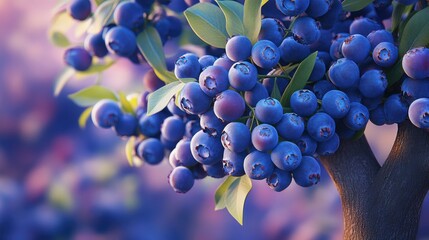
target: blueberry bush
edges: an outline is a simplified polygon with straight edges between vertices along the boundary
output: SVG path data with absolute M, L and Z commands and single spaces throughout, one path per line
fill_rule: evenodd
M 49 35 L 55 45 L 66 48 L 63 59 L 67 66 L 54 85 L 54 92 L 57 96 L 71 78 L 97 76 L 116 63 L 118 58 L 126 58 L 137 65 L 150 67 L 143 77 L 143 87 L 136 93 L 116 92 L 103 86 L 101 79 L 91 86 L 69 95 L 76 104 L 87 107 L 78 121 L 82 128 L 89 117 L 98 128 L 111 129 L 127 141 L 125 154 L 131 166 L 140 166 L 142 162 L 153 165 L 168 160 L 172 168 L 168 181 L 174 191 L 184 193 L 190 191 L 198 180 L 206 177 L 226 178 L 215 193 L 216 210 L 225 209 L 242 225 L 245 198 L 252 187 L 252 181 L 264 180 L 271 189 L 280 192 L 293 183 L 303 187 L 310 187 L 320 182 L 322 166 L 326 169 L 336 184 L 342 200 L 346 239 L 413 239 L 416 235 L 422 202 L 429 188 L 429 47 L 429 2 L 422 0 L 256 0 L 237 1 L 147 0 L 143 1 L 105 0 L 66 0 L 59 3 Z M 377 162 L 363 134 L 369 121 L 376 125 L 398 124 L 398 135 L 390 155 L 382 166 Z M 170 43 L 177 44 L 174 53 L 166 56 L 164 46 Z M 199 49 L 199 53 L 181 48 L 185 43 Z M 72 29 L 77 40 L 68 39 Z

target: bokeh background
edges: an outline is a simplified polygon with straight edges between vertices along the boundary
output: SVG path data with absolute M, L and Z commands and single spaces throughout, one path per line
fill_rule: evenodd
M 55 1 L 49 0 L 28 1 L 22 0 L 9 1 L 0 0 L 0 239 L 75 239 L 79 240 L 94 239 L 214 239 L 341 239 L 343 226 L 340 199 L 333 184 L 324 171 L 322 177 L 322 182 L 316 187 L 305 189 L 293 185 L 282 193 L 273 192 L 264 182 L 254 182 L 254 186 L 245 204 L 244 226 L 240 226 L 225 210 L 214 212 L 214 193 L 221 180 L 206 179 L 198 182 L 187 195 L 173 193 L 166 180 L 170 169 L 168 162 L 155 166 L 144 165 L 140 168 L 132 168 L 128 166 L 123 150 L 125 142 L 110 131 L 95 129 L 90 122 L 84 130 L 78 127 L 77 120 L 83 109 L 75 105 L 67 98 L 68 94 L 86 85 L 94 83 L 95 79 L 74 79 L 58 97 L 53 96 L 53 82 L 64 66 L 62 60 L 63 49 L 55 48 L 50 44 L 47 33 Z M 124 60 L 104 74 L 103 84 L 118 90 L 129 91 L 141 88 L 141 74 L 144 70 Z M 370 127 L 367 136 L 380 161 L 385 159 L 395 136 L 395 126 L 384 128 Z M 419 239 L 429 239 L 429 200 L 426 199 L 420 224 Z

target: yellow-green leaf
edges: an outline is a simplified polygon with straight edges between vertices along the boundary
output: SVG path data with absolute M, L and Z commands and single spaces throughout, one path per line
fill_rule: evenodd
M 245 34 L 254 44 L 258 40 L 258 36 L 260 31 L 261 25 L 261 21 L 262 17 L 261 16 L 262 0 L 248 0 L 244 2 L 244 12 L 243 21 L 246 34 Z
M 54 96 L 58 96 L 66 84 L 76 72 L 74 69 L 70 67 L 66 67 L 60 74 L 56 79 L 56 80 L 54 84 Z
M 81 90 L 75 93 L 69 95 L 69 98 L 73 100 L 77 105 L 85 107 L 92 106 L 99 101 L 103 99 L 110 99 L 116 101 L 118 101 L 118 99 L 114 92 L 104 87 L 95 85 L 97 86 L 91 86 L 87 88 Z
M 80 128 L 83 129 L 87 126 L 86 125 L 87 121 L 91 114 L 91 112 L 93 108 L 92 106 L 87 108 L 81 113 L 81 114 L 78 121 L 79 125 Z

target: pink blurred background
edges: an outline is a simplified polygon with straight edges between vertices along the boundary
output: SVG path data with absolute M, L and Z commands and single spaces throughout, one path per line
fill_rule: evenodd
M 323 172 L 321 185 L 308 189 L 297 187 L 294 183 L 283 193 L 274 192 L 263 182 L 253 181 L 254 185 L 245 205 L 244 226 L 240 226 L 225 210 L 214 212 L 214 193 L 221 180 L 206 179 L 198 182 L 187 195 L 173 193 L 166 179 L 171 167 L 165 162 L 158 166 L 145 165 L 140 168 L 129 168 L 123 150 L 124 142 L 111 131 L 95 129 L 90 122 L 85 130 L 78 128 L 77 119 L 83 109 L 76 106 L 67 98 L 67 94 L 94 82 L 92 78 L 72 81 L 58 98 L 53 97 L 52 83 L 63 67 L 62 54 L 64 50 L 53 46 L 48 39 L 48 30 L 55 1 L 41 0 L 34 2 L 19 0 L 15 1 L 0 1 L 0 239 L 51 239 L 61 235 L 67 239 L 341 239 L 343 225 L 339 196 L 328 175 Z M 141 76 L 142 69 L 125 61 L 121 61 L 104 75 L 104 85 L 119 90 L 128 91 L 141 88 Z M 378 158 L 381 162 L 386 158 L 395 136 L 395 127 L 377 128 L 370 126 L 367 135 Z M 420 226 L 419 239 L 429 239 L 429 201 L 426 199 Z

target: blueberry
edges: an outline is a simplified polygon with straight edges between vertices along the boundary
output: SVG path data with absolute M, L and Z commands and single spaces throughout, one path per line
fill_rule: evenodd
M 217 59 L 216 60 L 213 65 L 214 66 L 220 66 L 224 68 L 225 70 L 229 71 L 232 66 L 234 63 L 234 61 L 230 60 L 228 57 L 224 56 L 225 57 L 221 57 Z
M 321 171 L 320 166 L 316 159 L 310 156 L 304 156 L 302 159 L 301 163 L 297 169 L 295 169 L 292 173 L 294 181 L 300 186 L 305 187 L 309 187 L 316 184 L 320 181 L 320 177 Z
M 72 47 L 74 48 L 67 49 L 64 54 L 64 60 L 67 65 L 73 67 L 75 70 L 80 71 L 85 71 L 89 69 L 92 63 L 92 58 L 88 51 L 81 47 Z
M 332 29 L 336 23 L 340 22 L 338 21 L 343 11 L 342 10 L 342 5 L 340 0 L 331 0 L 331 5 L 327 13 L 317 18 L 317 20 L 320 24 L 322 29 Z
M 383 27 L 377 22 L 371 19 L 367 18 L 363 17 L 365 18 L 359 18 L 354 20 L 350 26 L 350 34 L 360 34 L 366 37 L 370 33 L 373 31 L 375 31 L 383 29 Z
M 350 102 L 361 102 L 362 100 L 362 95 L 359 90 L 360 89 L 354 88 L 350 88 L 352 89 L 344 90 L 344 91 L 347 95 L 349 98 Z
M 371 98 L 382 96 L 387 88 L 388 83 L 387 80 L 386 75 L 380 70 L 369 70 L 363 74 L 359 83 L 359 88 L 360 92 L 364 97 Z
M 237 122 L 232 122 L 227 125 L 224 129 L 221 136 L 221 141 L 224 148 L 237 153 L 245 151 L 249 145 L 251 140 L 251 134 L 249 129 L 245 124 Z
M 295 39 L 300 43 L 308 45 L 311 44 L 315 42 L 319 39 L 320 35 L 320 31 L 315 20 L 313 18 L 307 17 L 298 17 L 295 21 L 292 27 L 292 32 L 293 34 Z
M 164 156 L 164 148 L 162 143 L 158 139 L 154 138 L 149 138 L 144 140 L 138 145 L 137 154 L 140 158 L 149 164 L 154 165 L 158 164 L 163 160 Z
M 276 5 L 277 9 L 281 11 L 284 15 L 289 16 L 296 16 L 304 12 L 308 8 L 309 4 L 309 0 L 276 0 Z
M 161 131 L 162 136 L 171 141 L 176 141 L 180 140 L 184 136 L 185 130 L 185 124 L 181 118 L 176 116 L 171 116 L 167 118 L 166 118 L 162 124 Z
M 317 142 L 306 133 L 304 133 L 299 139 L 295 141 L 296 144 L 299 148 L 303 156 L 306 155 L 313 155 L 316 151 L 318 144 Z
M 344 57 L 342 53 L 342 47 L 343 43 L 346 38 L 347 37 L 336 37 L 338 38 L 334 39 L 331 45 L 329 50 L 329 54 L 331 58 L 331 59 L 336 60 L 340 59 Z
M 82 21 L 86 19 L 90 16 L 91 12 L 91 2 L 88 0 L 71 0 L 67 8 L 67 11 L 73 19 L 79 20 Z
M 261 22 L 261 29 L 259 33 L 258 38 L 260 40 L 268 40 L 272 42 L 277 46 L 279 46 L 282 42 L 284 38 L 285 34 L 285 27 L 283 23 L 279 20 L 274 18 L 263 18 Z
M 420 98 L 415 101 L 411 104 L 409 108 L 408 115 L 410 120 L 416 127 L 421 128 L 428 129 L 429 127 L 429 98 Z
M 343 58 L 337 60 L 334 64 L 332 64 L 328 71 L 329 77 L 332 83 L 337 87 L 341 89 L 345 89 L 350 88 L 357 85 L 359 81 L 360 77 L 360 73 L 359 68 L 356 63 L 350 60 Z
M 290 101 L 290 105 L 293 111 L 300 116 L 305 117 L 312 116 L 310 115 L 314 114 L 317 109 L 318 105 L 317 104 L 317 99 L 315 95 L 312 91 L 304 89 L 300 90 L 298 90 L 294 92 L 291 96 Z
M 236 35 L 229 39 L 225 47 L 225 51 L 228 58 L 234 61 L 243 61 L 247 59 L 251 56 L 252 44 L 250 40 L 245 36 L 240 35 Z
M 266 87 L 260 83 L 258 81 L 253 88 L 248 91 L 245 92 L 244 95 L 245 102 L 251 106 L 251 107 L 255 107 L 257 103 L 261 100 L 266 98 L 269 96 Z
M 108 54 L 108 51 L 105 44 L 104 40 L 102 36 L 102 32 L 97 34 L 88 34 L 88 35 L 85 39 L 84 43 L 84 47 L 92 56 L 96 56 L 97 57 L 102 58 Z
M 348 97 L 344 92 L 337 90 L 331 90 L 324 95 L 322 99 L 322 107 L 324 111 L 334 118 L 343 118 L 347 114 L 350 109 L 350 101 Z
M 292 180 L 292 176 L 290 172 L 281 170 L 277 168 L 275 168 L 272 174 L 266 178 L 266 181 L 270 188 L 276 191 L 276 192 L 280 192 L 287 188 L 290 184 Z
M 162 44 L 164 45 L 166 41 L 167 41 L 169 36 L 168 35 L 170 31 L 171 28 L 170 23 L 167 18 L 163 17 L 159 17 L 161 18 L 154 19 L 153 24 L 154 22 L 154 26 L 158 33 L 161 39 Z
M 258 151 L 254 151 L 250 153 L 249 153 L 244 160 L 244 170 L 247 176 L 249 176 L 251 179 L 260 180 L 264 179 L 271 175 L 274 169 L 274 165 L 272 161 L 271 160 L 270 155 L 266 153 Z
M 393 36 L 392 33 L 386 30 L 382 29 L 383 30 L 377 30 L 370 33 L 369 33 L 367 37 L 370 42 L 372 51 L 379 43 L 384 42 L 389 42 L 393 44 L 394 42 Z
M 129 1 L 123 1 L 125 2 L 120 2 L 116 7 L 114 12 L 113 17 L 114 20 L 117 25 L 125 27 L 131 30 L 141 30 L 141 29 L 144 24 L 144 20 L 143 15 L 144 9 L 137 3 Z
M 326 68 L 325 64 L 323 61 L 323 60 L 318 57 L 317 56 L 316 61 L 314 67 L 309 78 L 309 81 L 315 82 L 320 80 L 325 76 Z
M 265 86 L 266 90 L 268 91 L 268 95 L 271 95 L 275 84 L 276 84 L 280 93 L 283 93 L 286 88 L 290 82 L 290 80 L 286 78 L 266 78 L 262 80 L 262 85 Z M 276 74 L 274 69 L 272 72 L 268 73 L 268 75 L 275 74 Z
M 91 118 L 93 122 L 96 127 L 105 128 L 109 128 L 113 126 L 118 123 L 120 117 L 121 117 L 122 113 L 118 103 L 112 100 L 105 99 L 97 102 L 94 106 L 91 113 Z
M 353 34 L 345 39 L 342 45 L 342 53 L 344 57 L 353 61 L 358 64 L 362 63 L 369 55 L 371 48 L 371 46 L 369 40 L 364 36 L 360 34 Z
M 378 107 L 371 111 L 370 112 L 370 121 L 374 124 L 380 126 L 384 125 L 386 122 L 386 120 L 384 110 L 384 105 L 380 104 Z
M 191 167 L 197 165 L 198 163 L 194 158 L 191 151 L 191 144 L 190 140 L 185 139 L 181 139 L 177 144 L 175 150 L 175 158 L 179 164 L 180 166 Z
M 223 167 L 223 162 L 221 161 L 211 165 L 203 165 L 203 169 L 206 171 L 208 176 L 215 178 L 223 178 L 226 174 Z
M 335 133 L 335 121 L 328 114 L 321 112 L 315 114 L 308 120 L 307 127 L 307 131 L 310 136 L 318 142 L 323 142 L 329 140 Z
M 176 148 L 173 148 L 169 155 L 169 163 L 172 168 L 179 167 L 177 166 L 182 166 L 181 162 L 177 159 L 176 154 L 176 150 L 177 152 Z
M 139 120 L 139 129 L 142 134 L 147 137 L 155 137 L 159 135 L 162 123 L 165 119 L 165 115 L 161 112 L 151 115 L 143 115 Z
M 323 80 L 316 82 L 313 86 L 313 91 L 317 98 L 317 99 L 322 100 L 323 96 L 328 92 L 332 90 L 335 90 L 336 88 L 330 81 L 324 80 Z
M 225 126 L 225 123 L 216 116 L 212 108 L 210 110 L 200 115 L 200 126 L 203 131 L 208 134 L 214 137 L 219 137 L 221 134 Z
M 194 166 L 189 168 L 191 171 L 195 180 L 202 179 L 204 179 L 208 175 L 206 171 L 204 169 L 202 164 L 198 163 L 198 164 Z
M 171 141 L 167 139 L 161 135 L 160 137 L 159 135 L 159 139 L 163 145 L 165 149 L 170 151 L 174 149 L 175 148 L 177 143 L 179 142 L 177 141 Z
M 192 155 L 194 159 L 201 163 L 206 165 L 210 165 L 218 162 L 222 160 L 223 148 L 219 137 L 213 137 L 202 131 L 200 131 L 195 134 L 191 140 L 191 149 Z
M 298 140 L 301 136 L 305 130 L 305 126 L 303 118 L 294 113 L 287 113 L 283 114 L 282 119 L 277 123 L 276 128 L 277 131 L 280 136 L 285 139 L 290 140 Z
M 135 0 L 135 2 L 141 5 L 144 9 L 148 11 L 152 6 L 152 4 L 156 1 L 154 0 Z
M 403 81 L 401 86 L 402 94 L 406 100 L 410 103 L 415 100 L 419 98 L 429 98 L 429 78 L 423 79 L 417 79 L 405 78 Z
M 264 99 L 263 99 L 258 102 L 255 108 L 255 115 L 258 120 L 264 123 L 273 124 L 275 124 L 281 120 L 283 113 L 283 109 L 279 101 L 276 99 L 269 97 Z
M 136 117 L 130 114 L 125 113 L 121 115 L 120 114 L 118 121 L 114 126 L 114 128 L 116 132 L 119 136 L 131 136 L 135 135 L 137 131 L 138 121 Z
M 111 28 L 107 33 L 105 37 L 105 42 L 106 46 L 109 51 L 110 52 L 118 55 L 123 57 L 127 57 L 132 55 L 135 51 L 137 49 L 136 40 L 135 34 L 130 30 L 124 27 L 118 26 Z
M 185 138 L 191 139 L 197 132 L 201 130 L 201 128 L 199 122 L 196 120 L 191 120 L 186 123 Z
M 180 94 L 180 105 L 183 110 L 187 113 L 190 114 L 201 114 L 205 112 L 210 108 L 212 101 L 212 99 L 203 92 L 198 83 L 194 82 L 188 82 L 190 83 L 186 83 L 182 90 Z
M 175 64 L 174 72 L 176 77 L 179 78 L 193 78 L 198 79 L 201 69 L 201 67 L 198 61 L 198 56 L 194 54 L 190 53 L 187 53 L 178 58 Z
M 387 98 L 384 104 L 384 109 L 386 121 L 386 124 L 400 123 L 404 121 L 406 119 L 408 111 L 408 106 L 407 104 L 402 98 L 399 94 L 393 94 Z
M 201 57 L 200 57 L 198 61 L 200 64 L 202 70 L 205 70 L 207 67 L 215 65 L 214 64 L 214 63 L 217 59 L 217 58 L 211 55 L 205 55 Z
M 318 40 L 309 46 L 311 51 L 311 52 L 318 51 L 319 51 L 318 56 L 320 55 L 320 52 L 328 52 L 330 51 L 330 47 L 333 39 L 332 32 L 328 30 L 320 30 L 320 36 Z
M 246 152 L 241 152 L 237 153 L 226 149 L 224 150 L 223 161 L 223 168 L 225 173 L 231 176 L 241 176 L 245 174 L 244 169 L 243 163 L 246 156 Z
M 231 90 L 226 90 L 217 96 L 213 106 L 214 112 L 218 118 L 225 122 L 230 122 L 238 120 L 244 113 L 245 109 L 245 103 L 243 99 L 240 94 L 235 91 Z
M 268 40 L 259 40 L 259 41 L 255 43 L 251 51 L 252 59 L 256 65 L 264 69 L 270 69 L 274 67 L 278 64 L 280 57 L 280 52 L 277 46 L 272 42 Z
M 204 93 L 210 97 L 214 97 L 215 96 L 219 93 L 228 89 L 229 85 L 228 72 L 223 68 L 219 66 L 210 66 L 206 68 L 206 69 L 202 71 L 199 77 L 199 83 L 200 87 L 204 92 Z
M 167 106 L 167 108 L 170 113 L 179 117 L 184 117 L 186 114 L 183 110 L 178 107 L 175 102 L 175 97 L 173 97 L 170 101 Z
M 172 16 L 168 16 L 164 19 L 168 20 L 169 24 L 169 30 L 167 35 L 172 38 L 180 36 L 183 30 L 183 26 L 181 21 L 178 17 Z
M 283 141 L 278 144 L 273 150 L 271 154 L 271 158 L 275 166 L 280 169 L 288 171 L 291 171 L 297 168 L 301 162 L 302 156 L 300 149 L 296 144 L 291 142 L 285 141 Z
M 378 66 L 385 67 L 389 67 L 393 66 L 398 58 L 398 50 L 396 46 L 392 43 L 388 42 L 383 42 L 379 44 L 374 48 L 372 55 L 374 61 Z
M 276 129 L 272 126 L 268 124 L 262 124 L 257 126 L 253 129 L 251 138 L 253 146 L 258 150 L 261 151 L 269 151 L 273 149 L 278 143 L 278 134 Z
M 398 3 L 405 5 L 410 5 L 414 4 L 418 2 L 418 0 L 397 0 Z
M 229 81 L 232 87 L 239 91 L 247 91 L 253 88 L 255 85 L 257 81 L 257 77 L 258 73 L 256 67 L 252 64 L 248 62 L 238 62 L 234 64 L 233 64 L 228 73 Z
M 378 96 L 380 97 L 370 98 L 365 98 L 367 97 L 362 98 L 362 99 L 361 103 L 368 108 L 369 111 L 371 111 L 378 107 L 382 102 L 384 96 Z
M 419 47 L 421 48 L 415 48 L 408 51 L 404 56 L 402 62 L 402 66 L 406 74 L 410 77 L 414 79 L 421 79 L 429 77 L 429 48 Z
M 300 43 L 291 37 L 286 37 L 283 41 L 279 47 L 280 52 L 281 56 L 281 60 L 286 64 L 297 62 L 299 62 L 303 60 L 309 55 L 310 55 L 310 49 L 308 45 L 305 45 Z
M 334 154 L 338 149 L 340 144 L 340 140 L 338 134 L 335 133 L 333 137 L 330 139 L 328 141 L 319 143 L 317 149 L 317 153 L 321 156 L 329 156 Z
M 309 5 L 309 6 L 306 11 L 307 15 L 311 17 L 316 18 L 321 16 L 327 13 L 329 9 L 331 4 L 331 0 L 310 0 Z
M 173 189 L 178 193 L 185 193 L 187 192 L 193 187 L 194 183 L 194 178 L 193 173 L 189 169 L 185 167 L 180 166 L 173 169 L 169 176 L 169 182 Z
M 350 110 L 344 119 L 344 122 L 346 126 L 353 130 L 358 131 L 365 128 L 367 123 L 369 120 L 369 112 L 367 108 L 363 105 L 360 103 L 356 102 L 352 102 L 350 106 Z
M 144 89 L 150 92 L 153 92 L 165 85 L 165 83 L 161 80 L 158 77 L 155 73 L 153 69 L 149 69 L 145 74 L 143 78 L 143 85 Z

